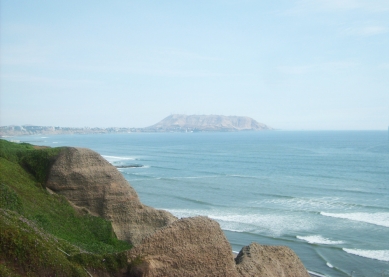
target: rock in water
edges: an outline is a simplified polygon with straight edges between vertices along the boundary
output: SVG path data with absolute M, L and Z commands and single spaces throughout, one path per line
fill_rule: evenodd
M 273 277 L 311 277 L 298 257 L 290 248 L 283 246 L 265 246 L 253 243 L 248 246 L 243 247 L 239 254 L 235 259 L 237 266 L 237 270 L 241 276 L 247 277 L 250 276 Z
M 143 238 L 155 232 L 157 229 L 167 225 L 176 220 L 176 218 L 168 212 L 159 210 L 143 205 L 140 201 L 136 192 L 129 184 L 117 169 L 97 153 L 89 149 L 67 147 L 62 150 L 53 164 L 48 175 L 46 186 L 53 191 L 66 197 L 76 208 L 85 209 L 93 215 L 100 216 L 112 222 L 113 229 L 119 239 L 128 241 L 134 245 L 139 244 Z
M 232 254 L 231 247 L 217 222 L 206 217 L 195 217 L 177 220 L 167 227 L 159 229 L 152 235 L 144 239 L 142 244 L 134 248 L 129 251 L 129 260 L 131 264 L 129 276 L 141 276 L 145 277 L 158 276 L 184 276 L 188 277 L 193 276 L 221 276 L 236 277 L 238 276 Z

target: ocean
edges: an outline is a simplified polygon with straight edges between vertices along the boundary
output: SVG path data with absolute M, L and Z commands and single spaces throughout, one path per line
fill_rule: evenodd
M 296 252 L 308 270 L 326 276 L 389 276 L 389 139 L 387 131 L 267 131 L 261 132 L 211 133 L 142 133 L 83 135 L 30 136 L 8 138 L 38 145 L 87 147 L 96 151 L 115 166 L 131 166 L 118 169 L 135 189 L 144 204 L 171 212 L 178 217 L 204 215 L 219 222 L 235 253 L 252 242 L 270 245 L 286 245 Z

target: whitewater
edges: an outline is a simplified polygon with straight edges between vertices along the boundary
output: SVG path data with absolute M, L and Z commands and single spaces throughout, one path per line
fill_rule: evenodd
M 169 211 L 178 217 L 205 215 L 219 222 L 235 252 L 254 241 L 263 244 L 289 246 L 297 253 L 308 270 L 326 276 L 389 276 L 389 140 L 387 131 L 323 131 L 309 132 L 268 131 L 262 132 L 218 133 L 135 133 L 121 134 L 34 136 L 9 138 L 39 145 L 87 147 L 98 152 L 118 169 L 135 189 L 144 204 Z

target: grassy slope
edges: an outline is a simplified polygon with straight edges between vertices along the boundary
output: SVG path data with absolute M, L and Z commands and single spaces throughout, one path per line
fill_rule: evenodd
M 83 276 L 87 273 L 79 268 L 87 267 L 91 270 L 113 271 L 126 266 L 125 253 L 117 254 L 131 248 L 128 244 L 117 239 L 112 228 L 111 223 L 101 218 L 78 214 L 63 196 L 49 194 L 43 186 L 51 163 L 61 148 L 52 148 L 36 149 L 30 144 L 18 144 L 0 140 L 0 202 L 1 214 L 0 271 L 0 275 L 7 275 L 7 272 L 16 272 L 38 276 L 47 271 L 44 275 L 50 275 L 54 273 L 65 276 Z

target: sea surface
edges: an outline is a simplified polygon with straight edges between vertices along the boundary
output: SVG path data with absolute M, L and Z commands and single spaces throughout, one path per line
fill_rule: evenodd
M 40 145 L 85 147 L 95 150 L 115 166 L 136 166 L 118 169 L 136 190 L 142 202 L 147 205 L 168 211 L 179 217 L 205 215 L 219 222 L 235 253 L 252 242 L 263 244 L 288 246 L 296 252 L 308 270 L 326 276 L 389 276 L 389 140 L 387 131 L 267 131 L 261 132 L 217 133 L 145 133 L 78 135 L 31 136 L 8 138 Z

